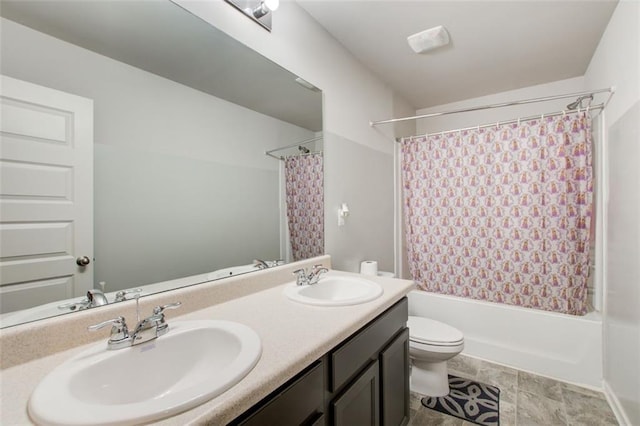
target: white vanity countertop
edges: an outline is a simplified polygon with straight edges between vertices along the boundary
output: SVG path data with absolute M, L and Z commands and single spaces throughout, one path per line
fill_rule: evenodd
M 284 284 L 226 302 L 179 316 L 173 311 L 167 313 L 167 323 L 171 323 L 179 320 L 220 319 L 235 321 L 247 325 L 258 333 L 262 341 L 262 355 L 256 366 L 244 379 L 221 395 L 191 410 L 155 423 L 162 425 L 208 424 L 223 425 L 234 419 L 288 380 L 405 296 L 414 286 L 412 281 L 378 277 L 366 277 L 379 283 L 384 289 L 383 295 L 377 299 L 358 305 L 339 307 L 320 307 L 305 305 L 289 300 L 283 293 Z M 67 359 L 97 343 L 91 343 L 2 370 L 1 393 L 2 425 L 31 424 L 26 409 L 28 399 L 33 390 L 46 374 Z M 104 334 L 105 346 L 108 335 L 107 330 Z M 360 275 L 338 272 L 347 275 Z

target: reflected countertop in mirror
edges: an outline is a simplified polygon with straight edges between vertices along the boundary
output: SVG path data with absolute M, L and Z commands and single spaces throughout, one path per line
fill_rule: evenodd
M 87 278 L 89 288 L 103 288 L 111 302 L 117 292 L 145 286 L 142 295 L 256 270 L 254 259 L 274 261 L 287 258 L 286 220 L 282 218 L 282 163 L 264 152 L 293 144 L 316 138 L 312 150 L 322 151 L 322 93 L 302 87 L 295 81 L 297 77 L 168 0 L 148 2 L 5 1 L 1 0 L 1 75 L 90 101 L 91 106 L 92 146 L 90 213 L 92 224 L 92 253 L 76 253 L 76 241 L 89 235 L 60 219 L 57 227 L 41 226 L 27 238 L 17 232 L 29 219 L 5 215 L 20 196 L 3 189 L 0 204 L 2 211 L 3 253 L 0 266 L 4 269 L 22 263 L 28 275 L 2 273 L 1 327 L 67 312 L 59 306 L 83 299 L 88 287 L 70 274 L 41 275 L 39 265 L 29 266 L 34 250 L 42 252 L 45 259 L 59 259 Z M 2 127 L 3 145 L 23 143 L 38 147 L 51 140 L 18 136 Z M 44 171 L 60 166 L 3 157 L 2 168 L 17 164 L 35 164 Z M 18 102 L 3 92 L 3 116 Z M 76 257 L 89 256 L 89 265 L 75 267 Z M 62 235 L 63 244 L 48 243 L 51 235 Z M 45 247 L 31 248 L 30 241 L 46 242 Z M 63 181 L 71 189 L 73 181 Z

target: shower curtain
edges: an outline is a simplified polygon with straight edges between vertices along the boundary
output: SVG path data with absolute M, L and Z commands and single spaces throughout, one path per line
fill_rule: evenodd
M 321 153 L 309 154 L 289 157 L 285 159 L 285 185 L 287 216 L 293 261 L 296 261 L 324 254 L 324 227 L 323 172 L 323 158 Z
M 406 234 L 410 272 L 420 288 L 429 291 L 470 298 L 578 315 L 587 311 L 587 285 L 591 213 L 592 209 L 591 120 L 587 112 L 579 112 L 496 126 L 402 139 L 402 179 Z

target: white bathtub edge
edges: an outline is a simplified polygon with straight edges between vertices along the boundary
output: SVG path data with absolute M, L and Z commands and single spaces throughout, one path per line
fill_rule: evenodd
M 463 354 L 512 367 L 521 370 L 602 391 L 602 322 L 598 313 L 594 313 L 581 317 L 498 304 L 418 291 L 409 292 L 409 313 L 434 319 L 458 328 L 465 336 L 465 347 Z

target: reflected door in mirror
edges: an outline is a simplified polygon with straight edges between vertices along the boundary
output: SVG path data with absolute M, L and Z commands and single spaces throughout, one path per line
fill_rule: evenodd
M 93 105 L 91 100 L 4 76 L 2 76 L 1 165 L 2 173 L 0 207 L 1 252 L 0 267 L 1 285 L 0 312 L 5 313 L 83 294 L 93 286 L 91 265 L 77 265 L 75 257 L 93 258 L 93 169 Z

